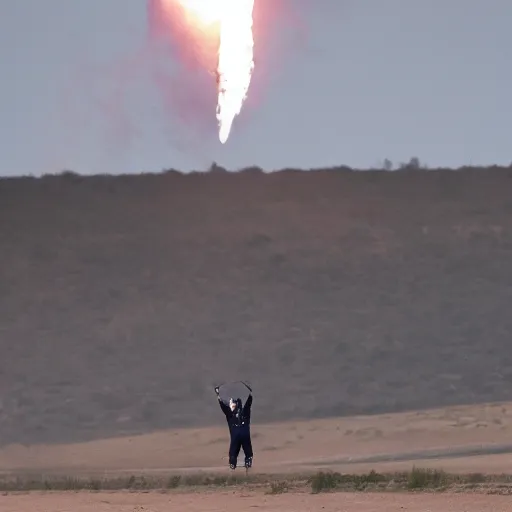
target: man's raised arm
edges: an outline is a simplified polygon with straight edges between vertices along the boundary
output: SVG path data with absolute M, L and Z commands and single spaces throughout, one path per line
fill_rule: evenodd
M 248 411 L 251 409 L 253 398 L 252 393 L 250 393 L 244 406 L 244 411 Z
M 219 386 L 215 387 L 215 391 L 219 402 L 220 407 L 222 411 L 226 416 L 229 414 L 230 410 L 229 408 L 222 400 L 219 393 Z

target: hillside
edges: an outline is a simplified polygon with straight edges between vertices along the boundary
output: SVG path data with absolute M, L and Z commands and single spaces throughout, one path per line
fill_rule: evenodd
M 448 171 L 353 172 L 341 170 L 263 174 L 256 172 L 191 174 L 172 172 L 157 175 L 80 177 L 71 175 L 0 180 L 0 443 L 69 442 L 180 426 L 223 425 L 211 386 L 222 380 L 247 378 L 255 387 L 254 422 L 382 412 L 512 399 L 512 168 Z

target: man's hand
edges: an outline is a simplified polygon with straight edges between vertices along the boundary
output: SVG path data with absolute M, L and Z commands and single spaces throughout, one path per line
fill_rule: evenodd
M 219 391 L 220 391 L 218 386 L 217 385 L 214 389 L 216 394 L 217 394 L 218 397 L 219 395 Z

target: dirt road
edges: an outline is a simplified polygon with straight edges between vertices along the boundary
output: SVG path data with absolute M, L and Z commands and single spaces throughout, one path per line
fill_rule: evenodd
M 183 512 L 237 512 L 253 510 L 260 510 L 264 512 L 304 512 L 314 510 L 325 512 L 461 512 L 505 512 L 512 508 L 512 497 L 496 495 L 450 494 L 415 494 L 339 493 L 314 495 L 307 493 L 291 493 L 272 496 L 256 491 L 247 492 L 239 491 L 219 491 L 163 494 L 157 493 L 72 493 L 13 495 L 0 497 L 0 512 L 168 512 L 172 510 Z

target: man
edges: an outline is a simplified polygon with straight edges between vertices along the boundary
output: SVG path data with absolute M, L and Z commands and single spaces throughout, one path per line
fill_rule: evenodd
M 253 454 L 250 430 L 251 413 L 252 399 L 252 389 L 244 383 L 250 392 L 245 405 L 242 405 L 242 401 L 239 397 L 238 399 L 230 398 L 229 406 L 224 403 L 219 394 L 219 387 L 215 388 L 221 410 L 224 412 L 229 427 L 230 435 L 229 458 L 229 465 L 232 470 L 236 469 L 238 456 L 241 448 L 243 449 L 245 457 L 245 469 L 252 467 Z

